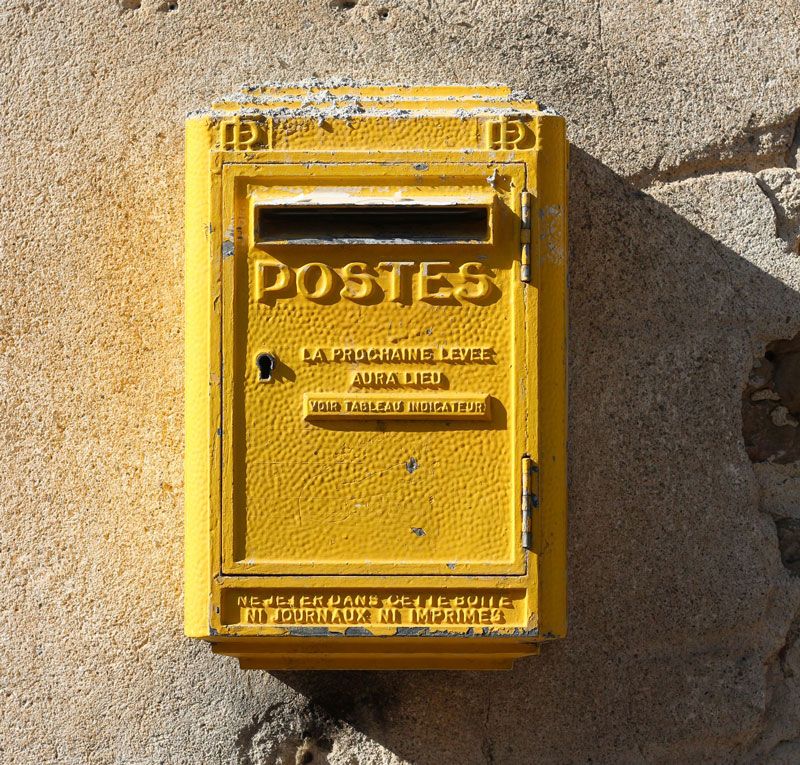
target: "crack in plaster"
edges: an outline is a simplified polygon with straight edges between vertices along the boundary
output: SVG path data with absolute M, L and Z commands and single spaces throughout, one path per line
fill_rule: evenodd
M 663 157 L 659 157 L 652 166 L 627 176 L 629 182 L 640 188 L 645 188 L 660 183 L 668 183 L 717 173 L 741 171 L 755 173 L 769 169 L 796 166 L 800 133 L 800 107 L 782 119 L 770 124 L 746 131 L 727 140 L 709 145 L 672 166 L 662 167 Z
M 609 57 L 606 50 L 603 23 L 603 15 L 602 11 L 601 0 L 596 0 L 595 5 L 595 11 L 597 19 L 598 42 L 602 56 L 602 64 L 606 77 L 606 82 L 608 90 L 608 100 L 611 108 L 612 116 L 617 117 L 617 108 L 614 97 L 614 90 L 612 74 L 609 64 Z

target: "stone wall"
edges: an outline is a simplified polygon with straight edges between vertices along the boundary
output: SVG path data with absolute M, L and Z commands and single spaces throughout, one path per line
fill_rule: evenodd
M 358 763 L 798 763 L 800 755 L 800 478 L 799 466 L 800 196 L 797 129 L 800 112 L 800 4 L 795 0 L 682 0 L 500 2 L 495 0 L 173 0 L 6 0 L 2 17 L 3 137 L 0 284 L 0 460 L 2 603 L 0 760 L 22 763 Z M 571 136 L 570 637 L 506 673 L 249 673 L 182 636 L 182 123 L 184 115 L 245 83 L 314 76 L 414 82 L 504 82 L 530 92 L 567 117 Z

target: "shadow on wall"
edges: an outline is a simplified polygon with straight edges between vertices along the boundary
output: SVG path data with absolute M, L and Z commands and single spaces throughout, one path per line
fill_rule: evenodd
M 648 195 L 638 191 L 580 149 L 572 147 L 570 206 L 570 636 L 506 673 L 409 672 L 275 673 L 276 677 L 306 698 L 293 730 L 283 730 L 269 698 L 241 730 L 238 743 L 243 762 L 260 762 L 260 731 L 307 749 L 297 754 L 307 763 L 326 763 L 343 727 L 351 727 L 414 765 L 457 763 L 732 761 L 741 756 L 764 724 L 765 660 L 775 639 L 764 616 L 770 594 L 782 572 L 774 524 L 757 510 L 757 490 L 741 436 L 741 396 L 759 343 L 762 351 L 777 320 L 793 335 L 800 312 L 800 296 L 786 285 Z

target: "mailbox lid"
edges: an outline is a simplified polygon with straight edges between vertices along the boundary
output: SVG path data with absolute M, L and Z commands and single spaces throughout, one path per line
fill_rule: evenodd
M 422 164 L 394 163 L 226 165 L 223 170 L 222 346 L 223 374 L 222 457 L 222 571 L 226 574 L 522 574 L 526 567 L 521 541 L 520 466 L 536 432 L 527 392 L 536 389 L 534 359 L 529 357 L 535 292 L 524 288 L 519 274 L 519 204 L 525 185 L 525 166 L 519 163 Z

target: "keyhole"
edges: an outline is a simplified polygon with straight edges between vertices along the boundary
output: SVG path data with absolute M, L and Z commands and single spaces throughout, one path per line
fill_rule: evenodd
M 261 353 L 256 359 L 256 364 L 258 368 L 259 378 L 260 381 L 271 381 L 275 365 L 275 357 L 268 353 Z

